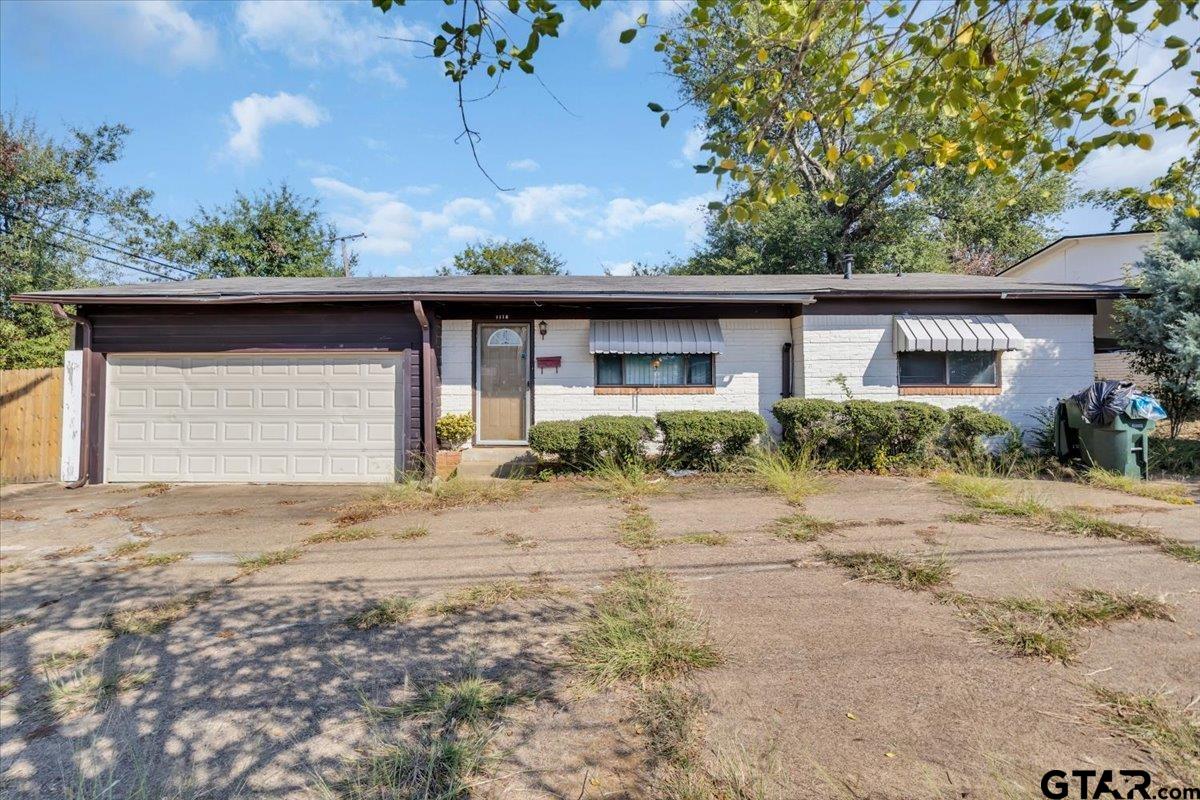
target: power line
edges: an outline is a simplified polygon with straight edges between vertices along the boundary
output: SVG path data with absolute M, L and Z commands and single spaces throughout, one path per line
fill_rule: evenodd
M 138 259 L 164 268 L 177 270 L 198 278 L 200 274 L 192 270 L 178 265 L 124 249 L 114 244 L 112 240 L 87 231 L 81 231 L 62 223 L 52 223 L 39 217 L 27 217 L 23 215 L 10 212 L 10 216 L 16 217 L 30 223 L 41 223 L 49 229 L 61 229 L 60 233 L 80 240 L 97 247 L 102 247 L 129 257 Z
M 78 256 L 95 259 L 116 266 L 160 278 L 173 281 L 179 281 L 183 279 L 170 275 L 165 275 L 138 267 L 126 264 L 97 255 L 93 253 L 82 253 L 52 240 L 46 239 L 45 243 L 53 247 Z

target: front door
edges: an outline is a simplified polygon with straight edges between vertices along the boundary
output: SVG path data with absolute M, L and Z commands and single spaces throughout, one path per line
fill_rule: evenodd
M 509 324 L 480 323 L 477 329 L 479 439 L 480 443 L 522 443 L 526 442 L 529 410 L 529 353 L 530 327 L 527 323 Z

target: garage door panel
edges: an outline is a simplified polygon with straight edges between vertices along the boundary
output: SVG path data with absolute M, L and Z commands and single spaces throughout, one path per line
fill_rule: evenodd
M 399 417 L 403 408 L 404 356 L 311 356 L 112 356 L 109 360 L 108 420 L 106 428 L 106 476 L 109 481 L 337 481 L 394 480 L 401 446 L 402 427 Z

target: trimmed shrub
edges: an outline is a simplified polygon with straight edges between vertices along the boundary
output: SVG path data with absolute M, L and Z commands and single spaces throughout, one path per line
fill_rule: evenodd
M 890 404 L 867 400 L 849 400 L 842 404 L 841 414 L 845 421 L 844 433 L 837 438 L 840 466 L 854 469 L 881 469 L 886 466 L 900 430 L 899 414 Z
M 663 459 L 665 463 L 680 468 L 706 470 L 719 470 L 737 456 L 744 455 L 752 442 L 767 429 L 766 422 L 759 414 L 748 411 L 677 411 L 659 413 L 655 419 L 664 436 Z
M 530 449 L 539 456 L 555 455 L 564 462 L 574 461 L 580 444 L 580 423 L 576 421 L 548 421 L 538 423 L 530 427 L 528 437 Z
M 809 449 L 818 458 L 825 451 L 831 438 L 836 435 L 838 427 L 837 419 L 841 409 L 841 403 L 823 399 L 786 398 L 777 402 L 772 407 L 772 412 L 782 426 L 782 441 L 785 449 L 794 453 Z
M 1007 436 L 1006 448 L 1020 443 L 1015 426 L 1005 418 L 997 414 L 985 412 L 975 407 L 963 405 L 950 409 L 944 438 L 950 450 L 965 449 L 975 452 L 981 449 L 981 437 Z
M 437 438 L 442 447 L 446 449 L 456 449 L 471 439 L 475 432 L 475 424 L 471 415 L 466 413 L 460 414 L 448 414 L 441 417 L 435 422 L 435 430 Z
M 653 438 L 655 431 L 654 418 L 641 416 L 611 416 L 599 415 L 585 418 L 579 422 L 579 435 L 578 458 L 581 462 L 594 463 L 607 459 L 622 463 L 641 462 L 644 458 L 644 445 Z
M 899 426 L 891 451 L 892 456 L 900 460 L 921 463 L 927 460 L 932 454 L 933 445 L 941 435 L 949 419 L 948 411 L 931 404 L 902 400 L 889 403 L 897 414 Z

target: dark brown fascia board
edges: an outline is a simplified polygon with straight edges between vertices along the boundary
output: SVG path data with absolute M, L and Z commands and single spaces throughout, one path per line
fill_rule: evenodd
M 1125 297 L 1144 297 L 1145 293 L 1126 288 L 1106 291 L 1001 290 L 891 291 L 819 290 L 805 294 L 659 294 L 655 293 L 621 294 L 487 293 L 483 294 L 449 293 L 409 294 L 373 293 L 345 294 L 231 295 L 152 296 L 138 295 L 57 295 L 18 294 L 11 297 L 16 302 L 102 305 L 106 304 L 195 305 L 318 302 L 391 302 L 404 301 L 500 303 L 519 302 L 650 302 L 671 303 L 810 304 L 822 299 L 955 299 L 972 298 L 995 299 L 1017 298 L 1026 299 L 1113 299 Z

